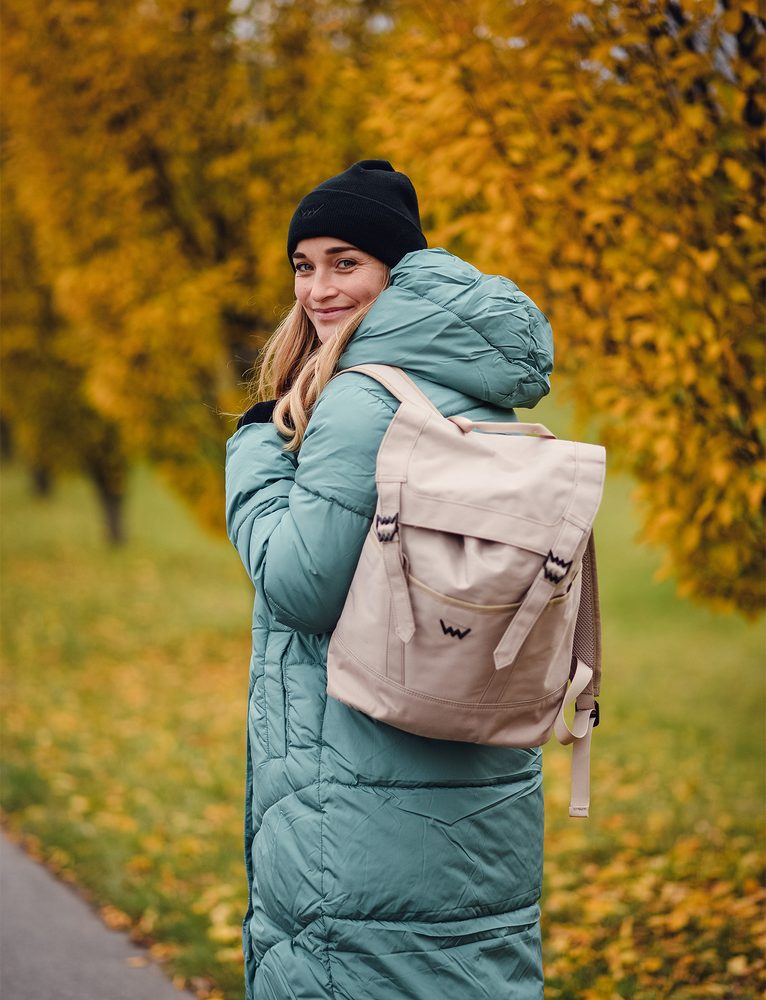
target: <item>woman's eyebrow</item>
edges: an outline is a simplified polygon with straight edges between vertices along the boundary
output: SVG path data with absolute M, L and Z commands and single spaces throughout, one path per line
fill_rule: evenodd
M 358 248 L 351 246 L 337 246 L 328 248 L 324 251 L 325 255 L 331 255 L 340 252 L 348 252 L 346 251 L 358 252 Z M 306 254 L 296 251 L 292 255 L 293 258 L 299 258 L 306 259 Z

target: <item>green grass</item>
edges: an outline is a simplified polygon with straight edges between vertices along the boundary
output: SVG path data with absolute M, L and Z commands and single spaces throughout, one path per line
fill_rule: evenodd
M 21 471 L 5 467 L 2 477 L 3 814 L 5 825 L 64 877 L 79 882 L 113 925 L 124 925 L 168 962 L 169 971 L 203 996 L 242 998 L 239 924 L 247 902 L 241 843 L 245 713 L 251 588 L 228 541 L 203 535 L 180 504 L 145 470 L 136 470 L 130 490 L 129 544 L 117 551 L 103 547 L 98 509 L 86 483 L 63 480 L 51 500 L 32 499 Z M 612 475 L 597 524 L 605 647 L 601 726 L 594 733 L 591 820 L 569 820 L 567 813 L 569 753 L 560 747 L 546 747 L 547 844 L 544 919 L 548 996 L 589 1000 L 760 996 L 764 984 L 760 837 L 763 831 L 764 629 L 677 600 L 671 583 L 653 583 L 657 555 L 637 546 L 628 482 Z

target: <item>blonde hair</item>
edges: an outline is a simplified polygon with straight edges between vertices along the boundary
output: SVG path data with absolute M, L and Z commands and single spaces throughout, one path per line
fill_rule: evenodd
M 278 431 L 289 440 L 283 450 L 296 452 L 300 447 L 314 406 L 321 392 L 336 372 L 339 359 L 352 336 L 373 304 L 374 300 L 355 311 L 324 344 L 320 341 L 315 329 L 299 301 L 295 303 L 269 339 L 262 352 L 258 371 L 251 384 L 250 397 L 252 401 L 276 398 L 277 402 L 273 412 L 273 421 Z M 390 269 L 386 266 L 384 288 L 389 284 Z

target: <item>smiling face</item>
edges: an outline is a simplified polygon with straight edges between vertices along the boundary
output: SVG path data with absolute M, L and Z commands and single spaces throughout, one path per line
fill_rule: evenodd
M 387 269 L 384 263 L 340 239 L 332 237 L 313 237 L 299 242 L 292 256 L 295 272 L 295 294 L 313 325 L 321 342 L 325 343 L 354 311 L 373 301 L 386 284 Z

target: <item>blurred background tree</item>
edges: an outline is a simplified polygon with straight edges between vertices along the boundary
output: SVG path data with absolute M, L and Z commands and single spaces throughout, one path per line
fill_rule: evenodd
M 284 234 L 295 203 L 308 188 L 362 156 L 385 156 L 411 175 L 419 192 L 428 240 L 517 281 L 550 316 L 557 337 L 560 383 L 618 463 L 637 476 L 645 539 L 661 545 L 682 592 L 718 607 L 756 614 L 764 598 L 763 289 L 764 84 L 761 75 L 766 33 L 754 2 L 638 0 L 616 5 L 587 0 L 503 3 L 498 0 L 346 0 L 165 3 L 46 0 L 34 10 L 20 0 L 7 0 L 3 13 L 5 36 L 4 80 L 10 145 L 4 171 L 28 226 L 51 312 L 67 330 L 67 365 L 77 358 L 80 397 L 119 432 L 126 450 L 159 466 L 206 523 L 221 527 L 222 444 L 234 425 L 227 415 L 244 405 L 243 379 L 291 295 Z M 19 435 L 30 420 L 7 410 Z M 32 293 L 26 300 L 32 318 L 40 307 Z
M 13 145 L 5 170 L 33 227 L 57 312 L 74 326 L 80 357 L 88 359 L 83 391 L 97 411 L 120 426 L 132 451 L 152 461 L 209 525 L 222 529 L 222 446 L 233 425 L 221 416 L 242 404 L 239 380 L 255 359 L 258 344 L 277 323 L 280 304 L 289 305 L 290 275 L 283 244 L 292 206 L 305 189 L 364 153 L 353 138 L 362 73 L 377 64 L 370 52 L 378 33 L 368 25 L 375 3 L 255 3 L 237 11 L 221 0 L 197 8 L 185 1 L 156 4 L 48 0 L 40 10 L 12 0 L 4 7 L 6 105 Z
M 0 226 L 3 236 L 0 246 L 0 281 L 3 293 L 2 334 L 0 342 L 3 388 L 0 410 L 6 428 L 13 428 L 12 449 L 30 471 L 34 492 L 42 496 L 49 495 L 57 474 L 78 471 L 85 474 L 95 486 L 103 514 L 106 539 L 116 545 L 124 539 L 123 503 L 128 465 L 119 424 L 98 414 L 82 392 L 87 367 L 73 348 L 71 330 L 55 311 L 52 293 L 35 250 L 33 230 L 18 208 L 6 177 L 0 209 Z
M 236 395 L 229 360 L 255 321 L 247 299 L 254 277 L 246 230 L 254 208 L 246 203 L 249 157 L 245 76 L 226 29 L 231 17 L 226 3 L 212 2 L 197 11 L 184 4 L 48 2 L 38 9 L 13 0 L 4 8 L 6 109 L 13 148 L 6 169 L 25 215 L 31 220 L 43 269 L 50 277 L 54 308 L 73 329 L 73 349 L 87 364 L 82 391 L 99 414 L 119 425 L 131 450 L 157 464 L 208 523 L 220 523 L 222 444 L 227 431 L 218 410 L 233 407 Z

